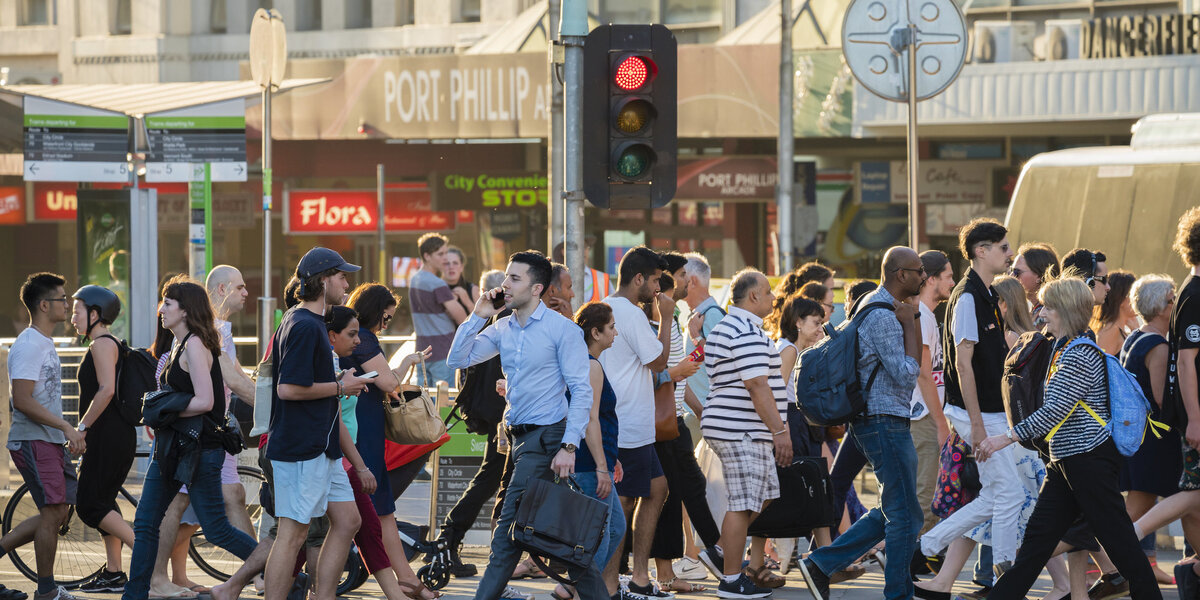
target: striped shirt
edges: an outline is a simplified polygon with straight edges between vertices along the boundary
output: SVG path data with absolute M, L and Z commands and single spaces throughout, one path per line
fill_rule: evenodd
M 785 382 L 782 376 L 779 352 L 762 328 L 762 319 L 749 312 L 735 306 L 713 329 L 705 341 L 705 363 L 711 382 L 711 389 L 700 421 L 704 438 L 726 441 L 741 441 L 748 436 L 750 440 L 771 442 L 771 433 L 756 412 L 744 381 L 758 377 L 767 377 L 781 420 L 787 421 L 787 395 Z
M 416 337 L 416 348 L 432 347 L 430 362 L 444 361 L 447 356 L 457 328 L 447 312 L 443 304 L 456 298 L 447 284 L 441 278 L 421 268 L 410 280 L 409 293 L 409 300 Z
M 685 345 L 682 333 L 677 319 L 671 318 L 671 333 L 668 363 L 668 367 L 672 367 L 687 359 L 687 354 L 685 350 Z M 686 381 L 675 382 L 675 395 L 676 413 L 677 417 L 683 417 L 686 413 L 684 398 L 686 390 Z
M 1109 431 L 1082 407 L 1072 410 L 1080 398 L 1107 422 L 1110 418 L 1107 390 L 1105 386 L 1105 360 L 1095 346 L 1088 344 L 1077 344 L 1057 356 L 1057 362 L 1050 368 L 1053 372 L 1046 382 L 1043 406 L 1015 426 L 1014 434 L 1023 440 L 1043 438 L 1059 423 L 1063 423 L 1050 442 L 1051 459 L 1060 459 L 1093 450 L 1111 437 Z

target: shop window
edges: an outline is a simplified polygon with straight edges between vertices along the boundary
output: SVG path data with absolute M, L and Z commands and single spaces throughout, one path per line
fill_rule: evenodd
M 662 22 L 668 25 L 681 24 L 720 23 L 722 16 L 722 3 L 718 0 L 662 0 L 662 12 L 663 18 Z
M 226 0 L 212 0 L 210 7 L 210 33 L 227 33 Z
M 673 207 L 669 204 L 668 206 L 652 210 L 651 215 L 652 223 L 659 225 L 669 226 L 674 224 L 673 217 Z
M 52 6 L 50 0 L 20 0 L 18 4 L 18 22 L 19 26 L 32 26 L 49 25 L 53 23 Z
M 345 17 L 345 29 L 351 29 L 368 28 L 372 27 L 372 0 L 346 0 L 344 5 Z
M 397 0 L 395 7 L 395 17 L 396 21 L 393 25 L 398 26 L 410 25 L 415 23 L 415 0 Z
M 481 21 L 481 0 L 456 0 L 457 7 L 454 22 L 472 23 Z
M 696 226 L 698 223 L 698 203 L 694 202 L 677 202 L 678 210 L 678 224 L 682 226 Z
M 934 155 L 936 159 L 951 160 L 976 159 L 1004 159 L 1004 147 L 1003 142 L 943 142 L 934 145 Z
M 116 0 L 110 4 L 111 10 L 110 33 L 113 35 L 127 35 L 132 33 L 132 0 Z
M 684 25 L 707 24 L 719 25 L 722 19 L 722 0 L 589 0 L 589 10 L 594 14 L 600 15 L 600 21 L 622 24 L 662 23 L 668 25 Z
M 641 24 L 661 22 L 660 15 L 660 0 L 593 0 L 590 2 L 593 12 L 600 15 L 600 21 L 618 24 Z
M 724 225 L 724 207 L 722 203 L 701 203 L 700 210 L 704 226 Z

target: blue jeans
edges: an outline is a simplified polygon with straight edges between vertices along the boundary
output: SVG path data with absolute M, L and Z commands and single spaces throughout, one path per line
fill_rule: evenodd
M 605 499 L 601 499 L 595 494 L 598 476 L 596 471 L 576 473 L 573 478 L 581 490 L 589 496 L 607 503 L 610 508 L 606 530 L 595 555 L 595 563 L 600 571 L 604 570 L 611 558 L 616 552 L 618 544 L 626 530 L 626 520 L 622 506 L 614 488 Z
M 916 494 L 917 457 L 910 433 L 910 419 L 885 415 L 876 415 L 858 419 L 850 423 L 849 430 L 856 443 L 873 467 L 881 489 L 881 506 L 872 509 L 845 532 L 832 545 L 814 550 L 810 559 L 824 574 L 831 575 L 844 568 L 885 539 L 890 560 L 886 561 L 884 596 L 889 599 L 907 599 L 913 596 L 913 586 L 909 571 L 910 560 L 917 546 L 917 538 L 923 522 L 923 515 Z
M 449 383 L 451 387 L 456 387 L 455 369 L 450 368 L 447 364 L 446 360 L 428 361 L 425 364 L 425 371 L 428 375 L 427 381 L 424 373 L 419 365 L 416 368 L 419 384 L 425 387 L 435 387 L 437 381 L 445 381 Z
M 146 600 L 159 543 L 159 528 L 169 505 L 182 485 L 172 478 L 163 478 L 158 461 L 152 459 L 148 467 L 134 522 L 135 541 L 130 562 L 130 576 L 122 596 L 123 600 Z M 212 543 L 227 550 L 242 559 L 247 558 L 257 545 L 254 539 L 231 525 L 226 516 L 221 485 L 221 470 L 226 455 L 221 448 L 203 450 L 189 489 L 190 500 L 207 539 Z
M 986 544 L 980 544 L 978 548 L 978 557 L 974 565 L 972 581 L 980 586 L 991 587 L 994 582 L 994 575 L 991 546 Z

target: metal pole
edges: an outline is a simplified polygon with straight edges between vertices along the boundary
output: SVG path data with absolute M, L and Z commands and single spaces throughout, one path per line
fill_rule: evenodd
M 907 140 L 907 155 L 908 163 L 907 176 L 909 204 L 909 239 L 911 248 L 918 251 L 919 238 L 918 231 L 919 222 L 918 215 L 918 180 L 919 158 L 917 124 L 918 93 L 917 88 L 917 25 L 911 21 L 910 14 L 908 49 L 908 117 Z
M 385 233 L 385 192 L 384 188 L 385 174 L 383 164 L 377 164 L 377 191 L 378 213 L 377 225 L 378 233 L 379 268 L 379 282 L 387 286 L 389 266 L 387 263 L 387 257 Z
M 561 194 L 563 187 L 563 163 L 564 157 L 563 142 L 563 86 L 557 75 L 557 66 L 560 61 L 555 58 L 560 47 L 555 44 L 559 39 L 558 29 L 551 26 L 551 43 L 549 47 L 549 75 L 551 90 L 551 114 L 549 138 L 548 205 L 549 219 L 548 254 L 552 253 L 554 248 L 564 237 L 564 206 Z M 561 0 L 549 0 L 549 21 L 552 25 L 560 20 Z
M 258 304 L 259 311 L 257 356 L 263 356 L 273 334 L 274 322 L 275 300 L 272 293 L 271 280 L 271 216 L 272 198 L 271 105 L 272 95 L 270 84 L 263 88 L 262 97 L 263 129 L 262 140 L 263 202 L 263 246 L 262 289 Z
M 563 0 L 560 35 L 565 49 L 564 90 L 565 156 L 564 160 L 565 238 L 565 257 L 567 266 L 576 282 L 585 277 L 583 231 L 582 157 L 583 46 L 588 31 L 585 0 Z M 583 293 L 578 293 L 573 302 L 573 310 L 577 310 L 584 302 Z
M 792 209 L 794 178 L 794 139 L 793 116 L 794 84 L 792 38 L 792 0 L 781 0 L 781 26 L 779 92 L 779 109 L 780 113 L 777 152 L 778 173 L 777 200 L 778 248 L 780 274 L 789 272 L 793 269 Z

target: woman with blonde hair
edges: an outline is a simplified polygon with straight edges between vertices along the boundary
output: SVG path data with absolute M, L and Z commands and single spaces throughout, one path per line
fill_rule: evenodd
M 1005 329 L 1005 337 L 1009 347 L 1013 346 L 1021 334 L 1034 330 L 1035 326 L 1026 298 L 1025 289 L 1019 280 L 1011 276 L 1001 276 L 996 278 L 992 285 L 999 298 L 999 307 L 1003 318 Z
M 1047 283 L 1039 292 L 1049 331 L 1056 340 L 1050 373 L 1046 383 L 1043 406 L 1003 434 L 983 439 L 976 452 L 977 460 L 984 461 L 1016 441 L 1044 437 L 1057 428 L 1049 444 L 1051 460 L 1047 467 L 1047 474 L 1014 564 L 1001 576 L 988 596 L 995 599 L 1024 598 L 1061 539 L 1076 519 L 1082 515 L 1122 575 L 1128 580 L 1133 599 L 1163 597 L 1146 555 L 1140 550 L 1138 538 L 1119 489 L 1119 472 L 1124 461 L 1103 422 L 1091 416 L 1093 412 L 1106 422 L 1111 419 L 1105 357 L 1088 337 L 1088 324 L 1094 303 L 1093 291 L 1081 279 L 1069 277 Z M 1078 410 L 1080 402 L 1091 410 Z

